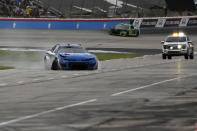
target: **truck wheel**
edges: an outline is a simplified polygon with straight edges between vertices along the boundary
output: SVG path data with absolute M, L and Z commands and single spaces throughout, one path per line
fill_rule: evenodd
M 188 55 L 187 54 L 184 56 L 186 60 L 187 58 L 188 60 Z
M 172 56 L 168 55 L 168 59 L 172 59 Z
M 194 54 L 192 54 L 194 53 L 190 54 L 189 58 L 190 56 L 190 59 L 194 59 Z
M 166 55 L 162 54 L 162 58 L 165 59 L 166 59 Z

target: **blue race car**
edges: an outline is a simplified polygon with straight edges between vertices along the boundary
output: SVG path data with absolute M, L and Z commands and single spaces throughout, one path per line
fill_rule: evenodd
M 56 45 L 46 52 L 44 59 L 45 67 L 46 69 L 59 70 L 94 70 L 98 69 L 98 63 L 97 59 L 93 54 L 89 53 L 87 53 L 89 52 L 80 46 L 82 45 L 76 44 L 58 44 Z

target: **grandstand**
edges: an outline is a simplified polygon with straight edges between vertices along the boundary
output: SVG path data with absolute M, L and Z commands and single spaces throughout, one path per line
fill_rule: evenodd
M 82 17 L 86 16 L 95 17 L 96 15 L 100 17 L 144 17 L 165 16 L 169 16 L 178 15 L 174 12 L 189 12 L 194 15 L 196 14 L 195 9 L 196 11 L 196 6 L 197 0 L 39 0 L 41 1 L 46 5 L 49 7 L 52 7 L 58 10 L 63 13 L 65 17 Z M 95 12 L 96 9 L 96 14 Z M 102 15 L 97 15 L 100 14 Z M 182 14 L 177 14 L 180 15 Z
M 27 7 L 30 8 L 32 14 L 29 16 L 34 17 L 56 17 L 73 18 L 71 17 L 78 18 L 83 17 L 87 18 L 91 18 L 122 17 L 142 17 L 171 16 L 182 15 L 182 12 L 189 12 L 193 16 L 196 12 L 196 7 L 195 2 L 197 5 L 197 0 L 140 0 L 0 0 L 0 15 L 3 16 L 19 16 L 17 17 L 27 16 L 26 11 Z M 173 13 L 175 12 L 179 12 L 179 14 Z
M 130 13 L 133 11 L 135 12 L 140 9 L 148 9 L 155 5 L 163 7 L 161 6 L 165 5 L 165 1 L 161 0 L 120 0 L 79 0 L 40 0 L 44 3 L 50 7 L 52 7 L 64 13 L 67 17 L 75 15 L 92 14 L 94 15 L 94 10 L 97 9 L 97 13 L 99 12 L 102 14 L 104 14 L 108 12 L 110 8 L 114 6 L 116 10 L 117 9 L 118 10 L 117 13 L 121 14 L 126 12 Z

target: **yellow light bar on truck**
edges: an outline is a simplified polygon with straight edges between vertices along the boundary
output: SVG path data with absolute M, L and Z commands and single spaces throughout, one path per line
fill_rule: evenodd
M 182 32 L 177 33 L 179 32 L 175 32 L 174 34 L 173 32 L 173 37 L 183 37 L 185 34 Z
M 178 37 L 178 33 L 176 31 L 174 34 L 173 32 L 173 37 Z

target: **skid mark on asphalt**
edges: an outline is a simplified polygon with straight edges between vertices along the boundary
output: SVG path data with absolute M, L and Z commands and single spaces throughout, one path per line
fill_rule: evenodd
M 69 105 L 56 108 L 55 108 L 51 110 L 45 111 L 35 114 L 27 116 L 22 117 L 8 121 L 0 123 L 0 127 L 15 123 L 25 120 L 34 118 L 44 115 L 58 111 L 59 111 L 70 108 L 79 106 L 84 105 L 90 103 L 96 102 L 98 100 L 96 99 L 93 99 L 89 100 L 81 102 L 74 104 Z

